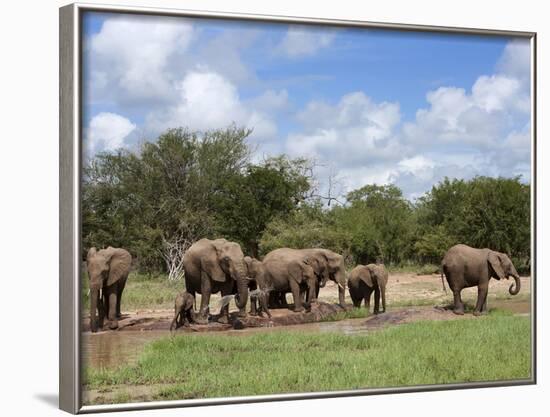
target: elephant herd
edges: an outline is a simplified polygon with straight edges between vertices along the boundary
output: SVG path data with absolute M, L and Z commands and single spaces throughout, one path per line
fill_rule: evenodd
M 293 296 L 295 312 L 303 312 L 316 302 L 321 288 L 331 279 L 338 287 L 338 304 L 344 307 L 346 285 L 354 307 L 359 308 L 363 302 L 368 312 L 371 296 L 374 291 L 374 314 L 386 311 L 386 288 L 389 274 L 383 264 L 357 265 L 347 277 L 343 255 L 321 248 L 300 249 L 282 248 L 271 251 L 261 261 L 244 255 L 239 244 L 225 239 L 201 239 L 193 244 L 184 254 L 185 286 L 186 290 L 176 297 L 174 318 L 171 325 L 171 329 L 194 322 L 201 324 L 208 324 L 210 294 L 220 292 L 223 297 L 234 296 L 239 318 L 248 315 L 245 309 L 249 299 L 251 304 L 250 315 L 264 314 L 271 316 L 270 309 L 279 307 L 288 308 L 285 295 L 290 292 Z M 441 264 L 441 278 L 445 276 L 454 296 L 454 314 L 464 314 L 464 307 L 460 295 L 463 288 L 478 286 L 478 299 L 473 315 L 479 315 L 487 310 L 487 291 L 490 278 L 507 279 L 511 276 L 515 279 L 515 285 L 510 286 L 509 293 L 515 295 L 520 291 L 520 278 L 508 255 L 487 249 L 477 249 L 464 245 L 455 245 L 447 251 Z M 103 327 L 103 321 L 107 316 L 109 329 L 117 329 L 121 298 L 130 269 L 132 258 L 127 250 L 109 247 L 101 250 L 92 247 L 87 253 L 87 266 L 90 288 L 90 326 L 92 333 Z M 218 322 L 227 323 L 229 319 L 229 303 L 225 303 L 221 308 Z M 201 295 L 199 311 L 195 312 L 194 305 L 197 293 Z

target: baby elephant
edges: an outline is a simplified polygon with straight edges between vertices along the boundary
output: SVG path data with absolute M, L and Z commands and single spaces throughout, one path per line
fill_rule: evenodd
M 271 318 L 271 314 L 269 310 L 268 303 L 269 296 L 272 286 L 269 281 L 265 268 L 262 262 L 254 258 L 247 256 L 244 257 L 245 262 L 249 279 L 249 283 L 251 308 L 250 315 L 257 315 L 262 316 L 264 311 L 270 319 Z
M 388 274 L 383 264 L 371 264 L 367 265 L 357 265 L 351 272 L 348 281 L 348 288 L 354 307 L 359 308 L 363 299 L 368 313 L 370 306 L 370 298 L 373 290 L 375 294 L 374 314 L 378 314 L 380 306 L 380 297 L 382 301 L 382 312 L 386 311 L 386 286 L 388 279 Z
M 175 313 L 170 328 L 171 331 L 176 329 L 182 325 L 187 327 L 190 323 L 195 322 L 195 315 L 193 306 L 195 301 L 193 295 L 185 291 L 179 294 L 178 294 L 175 300 Z

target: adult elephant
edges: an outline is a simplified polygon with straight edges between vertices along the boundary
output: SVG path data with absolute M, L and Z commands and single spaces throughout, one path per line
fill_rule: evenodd
M 301 294 L 301 286 L 306 286 L 308 293 L 308 298 L 311 302 L 315 302 L 315 288 L 316 276 L 312 265 L 313 261 L 303 253 L 296 249 L 286 248 L 280 248 L 269 253 L 264 257 L 263 262 L 266 278 L 270 282 L 274 292 L 281 294 L 285 294 L 290 291 L 293 295 L 295 312 L 300 312 L 304 311 Z
M 211 294 L 219 292 L 224 296 L 237 293 L 236 302 L 241 317 L 247 316 L 245 309 L 248 296 L 248 286 L 247 271 L 242 250 L 240 244 L 222 239 L 211 240 L 207 239 L 201 239 L 193 244 L 185 253 L 183 261 L 185 277 L 186 290 L 195 297 L 196 293 L 201 294 L 200 310 L 195 320 L 200 323 L 207 323 L 208 317 L 208 308 Z M 224 306 L 220 312 L 220 322 L 228 322 L 229 318 L 228 313 L 229 306 Z
M 348 288 L 354 307 L 359 308 L 363 299 L 368 313 L 370 308 L 370 300 L 372 292 L 375 292 L 374 303 L 374 314 L 380 313 L 380 299 L 382 302 L 382 312 L 386 312 L 386 287 L 388 279 L 388 273 L 383 264 L 369 264 L 367 265 L 358 265 L 351 271 L 348 282 Z
M 345 294 L 346 278 L 344 257 L 337 253 L 327 249 L 319 248 L 313 248 L 309 249 L 300 249 L 299 251 L 311 260 L 314 260 L 313 265 L 319 268 L 315 271 L 317 277 L 316 288 L 316 295 L 319 291 L 319 288 L 323 288 L 329 279 L 335 282 L 338 286 L 339 305 L 343 307 L 345 306 Z
M 461 299 L 462 288 L 478 286 L 478 296 L 476 306 L 473 314 L 477 316 L 487 311 L 487 299 L 488 287 L 490 278 L 501 279 L 508 279 L 511 275 L 515 281 L 515 289 L 513 283 L 509 289 L 509 294 L 514 295 L 519 293 L 521 285 L 519 276 L 511 260 L 506 254 L 487 249 L 477 249 L 460 243 L 450 248 L 445 255 L 441 265 L 441 280 L 444 288 L 443 276 L 445 276 L 454 296 L 454 314 L 464 315 L 464 305 Z
M 126 282 L 130 270 L 132 258 L 129 252 L 125 249 L 109 247 L 98 251 L 94 246 L 88 250 L 86 263 L 89 280 L 90 296 L 90 328 L 93 333 L 103 326 L 104 317 L 108 316 L 108 328 L 113 329 L 118 328 L 118 318 L 120 318 L 120 312 L 121 298 Z

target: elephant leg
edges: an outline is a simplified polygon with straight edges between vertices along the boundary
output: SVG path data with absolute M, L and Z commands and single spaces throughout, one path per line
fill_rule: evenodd
M 269 309 L 268 302 L 268 297 L 267 293 L 262 293 L 260 296 L 259 300 L 261 311 L 265 312 L 269 318 L 272 318 L 272 316 Z
M 380 289 L 381 294 L 382 308 L 382 312 L 386 312 L 386 300 L 385 287 L 384 287 Z
M 208 314 L 210 298 L 212 288 L 211 287 L 210 277 L 204 272 L 202 272 L 201 279 L 201 300 L 200 307 L 198 315 L 197 320 L 200 324 L 208 324 Z
M 454 308 L 453 312 L 458 315 L 463 315 L 464 313 L 464 305 L 461 299 L 461 290 L 459 289 L 453 289 L 454 304 Z
M 229 304 L 225 305 L 220 311 L 220 315 L 218 319 L 218 322 L 223 323 L 229 323 Z M 221 289 L 221 296 L 224 297 L 232 294 L 233 284 L 230 282 L 224 285 Z
M 483 311 L 483 307 L 486 303 L 486 300 L 488 292 L 488 282 L 486 283 L 480 283 L 478 286 L 478 297 L 475 309 L 473 313 L 476 317 L 477 316 L 481 315 L 484 310 Z
M 367 315 L 369 313 L 370 309 L 370 300 L 372 292 L 372 289 L 368 288 L 366 291 L 364 298 L 365 307 L 367 311 Z
M 377 287 L 374 291 L 374 314 L 379 314 L 380 304 L 380 289 Z
M 125 287 L 127 277 L 124 277 L 119 280 L 118 284 L 117 293 L 116 314 L 117 318 L 120 319 L 121 317 L 121 299 L 122 293 Z
M 176 330 L 179 326 L 178 327 L 179 317 L 180 313 L 177 313 L 174 317 L 171 323 L 170 327 L 170 331 Z
M 257 300 L 257 298 L 255 297 L 251 297 L 250 300 L 250 309 L 249 313 L 251 316 L 255 316 L 258 315 Z
M 103 314 L 103 318 L 107 318 L 108 320 L 109 314 L 109 304 L 108 291 L 107 287 L 104 287 L 102 291 L 102 302 Z
M 109 328 L 113 330 L 118 328 L 118 320 L 116 316 L 117 296 L 117 291 L 116 284 L 107 288 L 108 302 L 108 312 Z
M 302 300 L 300 294 L 300 287 L 298 283 L 291 279 L 289 283 L 290 284 L 290 288 L 294 299 L 294 311 L 296 312 L 300 312 L 304 311 L 304 307 L 302 305 Z
M 310 305 L 317 302 L 316 282 L 317 282 L 316 278 L 314 277 L 313 279 L 309 280 L 308 285 L 308 305 Z

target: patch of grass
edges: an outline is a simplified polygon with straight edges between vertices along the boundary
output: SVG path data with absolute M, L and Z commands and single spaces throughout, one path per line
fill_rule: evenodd
M 362 335 L 345 335 L 337 333 L 301 333 L 284 331 L 231 337 L 210 334 L 177 336 L 156 341 L 147 346 L 137 363 L 114 370 L 104 369 L 88 369 L 86 373 L 86 387 L 90 389 L 122 384 L 170 384 L 152 392 L 151 399 L 165 400 L 352 389 L 372 387 L 386 387 L 528 378 L 530 374 L 530 318 L 497 313 L 471 320 L 417 322 Z
M 338 321 L 346 319 L 363 318 L 367 318 L 368 314 L 365 308 L 353 308 L 352 309 L 345 311 L 338 312 L 321 318 L 320 322 L 325 322 Z
M 122 310 L 153 309 L 171 309 L 177 294 L 185 289 L 185 285 L 184 281 L 179 281 L 173 282 L 168 280 L 166 275 L 155 276 L 131 272 L 128 278 L 122 297 Z M 83 272 L 81 291 L 82 295 L 82 307 L 86 313 L 89 309 L 88 278 L 86 272 Z

